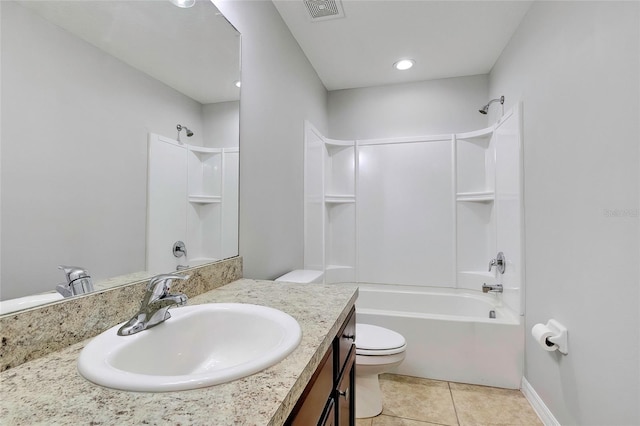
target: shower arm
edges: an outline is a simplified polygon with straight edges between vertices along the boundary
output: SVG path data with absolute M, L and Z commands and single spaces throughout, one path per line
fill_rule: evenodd
M 499 97 L 501 98 L 497 98 L 490 101 L 487 105 L 487 107 L 491 105 L 492 103 L 496 102 L 500 102 L 501 105 L 505 104 L 504 103 L 504 96 Z
M 499 98 L 493 99 L 490 101 L 479 110 L 478 111 L 482 114 L 486 115 L 488 113 L 490 105 L 495 102 L 500 102 L 501 105 L 504 105 L 504 100 L 505 100 L 504 96 L 502 96 Z M 504 106 L 502 112 L 504 113 Z

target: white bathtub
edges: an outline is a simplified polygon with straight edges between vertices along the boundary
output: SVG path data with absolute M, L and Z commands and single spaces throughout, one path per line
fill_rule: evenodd
M 356 303 L 357 322 L 382 326 L 400 332 L 407 340 L 406 360 L 394 371 L 399 374 L 442 380 L 515 389 L 520 387 L 523 372 L 524 354 L 524 327 L 521 317 L 504 305 L 500 307 L 496 295 L 440 288 L 368 284 L 360 284 L 359 297 Z M 496 318 L 490 318 L 488 313 L 495 310 Z

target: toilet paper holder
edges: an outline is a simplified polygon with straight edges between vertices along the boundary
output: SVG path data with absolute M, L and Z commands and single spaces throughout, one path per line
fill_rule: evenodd
M 555 345 L 557 346 L 557 350 L 564 355 L 568 355 L 568 331 L 566 327 L 554 319 L 550 319 L 545 326 L 554 333 L 546 338 L 546 342 L 547 346 L 551 347 Z

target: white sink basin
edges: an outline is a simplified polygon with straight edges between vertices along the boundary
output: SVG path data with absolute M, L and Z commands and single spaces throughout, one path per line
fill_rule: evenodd
M 281 361 L 297 347 L 301 339 L 301 329 L 296 320 L 284 312 L 268 307 L 248 304 L 228 303 L 213 303 L 170 309 L 172 317 L 157 326 L 130 336 L 118 336 L 117 332 L 122 324 L 116 326 L 95 337 L 81 352 L 78 362 L 78 370 L 88 380 L 107 387 L 131 391 L 148 391 L 155 392 L 194 389 L 227 382 L 253 374 Z

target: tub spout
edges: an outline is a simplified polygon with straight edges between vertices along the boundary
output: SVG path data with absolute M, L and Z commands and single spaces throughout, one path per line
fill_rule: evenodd
M 500 284 L 491 285 L 487 285 L 485 282 L 482 287 L 483 294 L 484 293 L 489 293 L 487 292 L 496 293 L 502 293 L 503 291 L 503 286 Z

